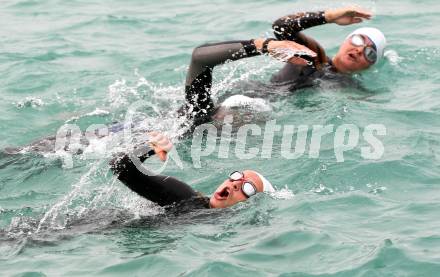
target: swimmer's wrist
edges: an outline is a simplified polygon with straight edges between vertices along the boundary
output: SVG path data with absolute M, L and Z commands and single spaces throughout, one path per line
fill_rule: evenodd
M 322 15 L 324 20 L 325 20 L 325 23 L 334 23 L 335 16 L 334 15 L 334 10 L 331 9 L 321 12 Z
M 269 43 L 272 41 L 277 40 L 273 38 L 267 38 L 263 43 L 261 51 L 262 54 L 268 54 L 270 52 L 269 49 Z
M 261 53 L 262 51 L 263 44 L 265 40 L 264 38 L 256 38 L 258 39 L 254 39 L 254 44 L 257 50 L 257 51 Z
M 271 42 L 277 40 L 273 38 L 262 39 L 264 38 L 257 38 L 259 39 L 254 39 L 254 44 L 256 48 L 257 51 L 263 54 L 266 54 L 270 52 L 271 47 L 269 47 L 269 45 Z

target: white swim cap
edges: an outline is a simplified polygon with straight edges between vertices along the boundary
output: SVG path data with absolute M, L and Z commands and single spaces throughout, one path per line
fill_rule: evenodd
M 263 192 L 275 192 L 275 190 L 271 183 L 263 176 L 257 172 L 255 172 L 260 178 L 262 180 L 263 186 Z
M 376 47 L 377 55 L 377 59 L 375 63 L 376 63 L 382 58 L 384 54 L 384 50 L 386 46 L 386 40 L 384 35 L 381 31 L 376 28 L 370 27 L 363 27 L 357 29 L 348 35 L 347 38 L 351 37 L 352 35 L 359 34 L 367 36 L 374 44 Z
M 253 98 L 246 96 L 238 94 L 239 95 L 233 95 L 229 97 L 221 103 L 221 106 L 228 108 L 244 106 L 249 106 L 256 110 L 265 111 L 271 111 L 270 107 L 264 99 L 260 98 Z

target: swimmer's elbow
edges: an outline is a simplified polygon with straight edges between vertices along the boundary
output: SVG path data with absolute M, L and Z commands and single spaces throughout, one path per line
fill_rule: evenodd
M 272 25 L 272 29 L 275 33 L 276 34 L 280 32 L 281 32 L 282 28 L 285 28 L 286 26 L 285 20 L 284 20 L 281 18 L 280 18 L 275 21 L 274 21 Z
M 294 14 L 296 15 L 282 17 L 276 20 L 272 25 L 272 29 L 276 38 L 279 40 L 296 40 L 297 37 L 300 33 L 302 29 L 301 28 L 298 24 L 296 20 L 293 19 L 295 18 L 299 18 L 299 15 Z
M 288 39 L 286 35 L 289 29 L 289 27 L 286 22 L 283 18 L 281 18 L 277 20 L 272 24 L 272 29 L 275 37 L 279 40 L 284 40 Z
M 203 45 L 202 45 L 193 49 L 191 60 L 191 62 L 195 64 L 199 64 L 203 63 L 203 54 L 202 56 L 203 49 L 202 51 Z

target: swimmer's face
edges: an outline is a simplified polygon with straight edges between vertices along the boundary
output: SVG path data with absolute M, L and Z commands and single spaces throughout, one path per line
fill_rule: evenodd
M 334 64 L 339 71 L 345 73 L 349 73 L 361 71 L 366 69 L 372 65 L 372 63 L 368 61 L 364 55 L 363 51 L 365 46 L 356 46 L 351 43 L 351 36 L 344 41 L 334 59 Z M 367 46 L 372 46 L 373 42 L 366 36 L 362 36 Z
M 227 179 L 219 186 L 210 199 L 210 208 L 224 208 L 229 207 L 239 202 L 246 201 L 248 198 L 243 192 L 241 188 L 244 182 L 240 181 L 232 181 L 229 179 Z M 255 171 L 245 170 L 243 172 L 245 180 L 252 182 L 255 186 L 258 192 L 263 192 L 263 184 L 261 180 Z

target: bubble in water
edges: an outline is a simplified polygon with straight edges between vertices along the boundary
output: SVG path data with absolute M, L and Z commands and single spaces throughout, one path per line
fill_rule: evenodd
M 384 55 L 387 60 L 393 65 L 395 66 L 399 64 L 403 59 L 404 58 L 400 57 L 396 51 L 391 49 L 386 51 L 385 51 Z
M 20 101 L 17 103 L 15 103 L 15 106 L 20 109 L 23 108 L 30 107 L 34 108 L 42 106 L 45 104 L 42 99 L 35 97 L 26 97 L 24 100 Z
M 321 194 L 331 194 L 335 191 L 331 188 L 327 187 L 323 184 L 319 184 L 319 186 L 314 189 L 313 188 L 313 192 Z

